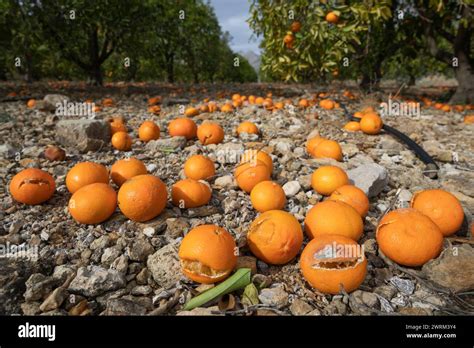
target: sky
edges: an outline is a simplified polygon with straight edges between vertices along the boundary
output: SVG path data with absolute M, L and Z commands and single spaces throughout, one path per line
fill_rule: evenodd
M 260 54 L 260 50 L 258 46 L 260 41 L 250 40 L 253 32 L 249 27 L 246 21 L 249 17 L 249 7 L 250 5 L 249 0 L 210 0 L 211 5 L 213 6 L 223 32 L 228 31 L 233 38 L 230 45 L 233 51 L 237 52 L 241 51 L 242 52 L 252 51 L 255 53 Z

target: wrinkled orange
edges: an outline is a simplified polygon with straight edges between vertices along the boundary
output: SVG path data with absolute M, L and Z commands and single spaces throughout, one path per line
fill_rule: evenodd
M 48 200 L 53 196 L 55 189 L 55 182 L 53 177 L 48 173 L 42 170 L 35 168 L 29 168 L 21 171 L 14 176 L 10 182 L 9 189 L 11 195 L 18 202 L 30 205 L 34 205 L 42 203 Z

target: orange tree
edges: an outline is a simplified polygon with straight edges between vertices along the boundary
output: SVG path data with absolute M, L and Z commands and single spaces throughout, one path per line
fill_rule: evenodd
M 311 81 L 341 74 L 348 75 L 354 75 L 361 71 L 358 68 L 359 64 L 351 59 L 360 49 L 364 36 L 374 24 L 388 20 L 391 16 L 391 0 L 382 0 L 346 1 L 335 4 L 330 4 L 326 1 L 296 0 L 292 1 L 274 0 L 253 0 L 250 7 L 250 13 L 249 24 L 256 34 L 263 36 L 262 46 L 263 50 L 261 70 L 264 74 L 271 79 L 290 81 Z M 371 53 L 365 52 L 366 56 Z

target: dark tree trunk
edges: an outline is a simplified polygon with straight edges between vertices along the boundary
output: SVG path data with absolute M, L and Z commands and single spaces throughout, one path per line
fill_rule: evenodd
M 470 104 L 474 103 L 474 70 L 465 54 L 463 53 L 458 53 L 459 65 L 454 71 L 458 86 L 453 96 L 451 97 L 450 102 L 452 104 Z
M 170 54 L 166 54 L 165 60 L 166 58 L 167 79 L 169 83 L 174 83 L 175 79 L 174 72 L 174 53 L 168 53 Z
M 89 74 L 90 84 L 100 86 L 102 86 L 103 82 L 103 78 L 102 71 L 100 65 L 95 65 L 97 66 L 94 66 L 90 69 Z
M 89 54 L 90 52 L 90 64 L 89 75 L 91 85 L 96 85 L 101 86 L 103 83 L 103 77 L 101 67 L 100 55 L 99 48 L 98 35 L 97 28 L 95 28 L 91 31 L 89 41 L 90 49 Z
M 32 56 L 30 52 L 28 50 L 25 54 L 26 73 L 25 80 L 26 78 L 27 83 L 32 83 L 34 78 L 33 75 L 33 71 Z

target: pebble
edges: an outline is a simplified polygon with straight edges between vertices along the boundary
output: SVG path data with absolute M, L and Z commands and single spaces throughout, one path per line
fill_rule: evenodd
M 101 295 L 106 292 L 120 289 L 126 285 L 126 281 L 122 273 L 112 269 L 106 269 L 99 266 L 91 265 L 84 267 L 85 266 L 79 268 L 76 276 L 69 285 L 68 290 L 72 293 L 76 293 L 88 297 L 93 297 Z
M 284 290 L 283 285 L 277 285 L 271 288 L 266 288 L 261 291 L 258 297 L 261 303 L 278 308 L 282 308 L 288 304 L 288 293 Z
M 349 177 L 353 184 L 363 190 L 367 194 L 369 198 L 377 196 L 388 184 L 389 179 L 388 176 L 388 171 L 383 167 L 377 164 L 373 163 L 360 166 L 354 169 L 349 170 L 347 173 Z
M 297 181 L 290 181 L 286 183 L 282 187 L 287 197 L 292 197 L 296 195 L 299 191 L 301 188 L 301 186 L 299 182 Z

